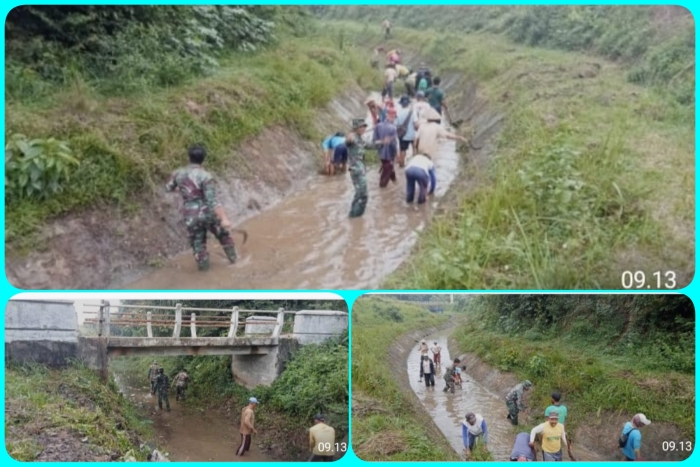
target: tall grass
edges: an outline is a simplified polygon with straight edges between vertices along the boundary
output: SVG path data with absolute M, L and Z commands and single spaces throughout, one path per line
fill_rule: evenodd
M 77 363 L 65 370 L 53 370 L 41 365 L 14 365 L 6 368 L 5 377 L 6 408 L 5 417 L 6 427 L 13 427 L 6 431 L 6 448 L 12 458 L 22 461 L 34 461 L 44 448 L 37 435 L 49 432 L 68 432 L 79 438 L 87 437 L 89 444 L 97 450 L 110 454 L 115 453 L 120 457 L 131 451 L 139 461 L 145 461 L 149 451 L 140 447 L 139 440 L 150 439 L 154 433 L 149 423 L 139 415 L 135 408 L 122 397 L 113 383 L 108 385 L 102 383 L 96 373 Z
M 446 321 L 446 317 L 432 314 L 422 307 L 404 302 L 376 297 L 362 297 L 354 303 L 352 315 L 353 323 L 352 347 L 353 429 L 353 450 L 365 461 L 412 461 L 425 460 L 438 461 L 459 460 L 443 439 L 439 439 L 427 429 L 405 394 L 391 373 L 390 364 L 387 358 L 392 342 L 408 331 L 440 325 Z M 357 400 L 361 403 L 364 407 L 357 406 Z

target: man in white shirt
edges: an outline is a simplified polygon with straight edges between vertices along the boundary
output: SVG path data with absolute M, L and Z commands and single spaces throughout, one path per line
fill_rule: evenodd
M 456 134 L 448 132 L 441 124 L 441 115 L 432 107 L 427 110 L 420 112 L 420 120 L 414 144 L 416 153 L 425 154 L 434 159 L 439 155 L 440 139 L 447 139 L 456 140 L 468 143 L 467 139 Z
M 425 99 L 425 93 L 422 91 L 418 91 L 416 94 L 416 101 L 413 107 L 415 115 L 415 119 L 416 123 L 415 128 L 418 129 L 418 122 L 423 118 L 422 113 L 432 108 L 429 103 Z
M 435 167 L 432 161 L 428 156 L 422 154 L 418 154 L 411 158 L 407 165 L 405 172 L 407 190 L 406 199 L 407 203 L 412 203 L 415 195 L 415 185 L 418 184 L 419 188 L 418 204 L 425 203 L 428 183 L 430 183 L 430 190 L 427 194 L 433 194 L 436 184 Z
M 396 122 L 396 125 L 399 138 L 399 154 L 397 160 L 399 167 L 404 167 L 408 148 L 413 146 L 413 142 L 415 138 L 416 131 L 414 123 L 415 119 L 415 113 L 409 96 L 403 95 L 399 101 L 400 106 Z
M 441 348 L 436 341 L 435 343 L 434 341 L 434 346 L 431 350 L 434 356 L 434 362 L 436 366 L 440 366 L 441 356 Z

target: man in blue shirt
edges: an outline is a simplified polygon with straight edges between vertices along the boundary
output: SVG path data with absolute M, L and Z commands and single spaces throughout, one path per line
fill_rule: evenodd
M 334 175 L 336 166 L 340 166 L 341 170 L 340 173 L 344 173 L 347 165 L 348 154 L 345 135 L 343 132 L 339 132 L 326 138 L 322 143 L 322 147 L 325 153 L 325 170 L 328 175 Z
M 510 461 L 518 461 L 522 462 L 527 461 L 535 461 L 535 453 L 533 449 L 529 446 L 530 434 L 531 433 L 521 432 L 516 437 L 513 449 L 510 456 Z
M 643 461 L 640 454 L 641 442 L 642 438 L 640 428 L 644 426 L 648 426 L 651 422 L 644 414 L 641 413 L 634 416 L 632 420 L 624 425 L 621 435 L 623 436 L 627 436 L 627 440 L 625 444 L 621 449 L 626 458 L 627 461 Z

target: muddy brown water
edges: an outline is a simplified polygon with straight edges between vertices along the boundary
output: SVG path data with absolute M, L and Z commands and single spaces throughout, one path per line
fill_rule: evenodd
M 506 417 L 507 411 L 504 400 L 481 385 L 468 374 L 463 374 L 462 388 L 456 387 L 454 394 L 444 392 L 445 383 L 443 379 L 444 372 L 456 355 L 451 354 L 447 344 L 451 331 L 443 331 L 424 338 L 431 348 L 436 340 L 441 347 L 441 367 L 437 368 L 435 387 L 427 388 L 424 382 L 419 382 L 420 372 L 420 354 L 417 343 L 407 359 L 407 370 L 411 387 L 427 412 L 457 453 L 465 458 L 461 426 L 467 412 L 480 413 L 485 419 L 489 433 L 488 448 L 495 461 L 509 461 L 515 437 L 519 432 L 530 432 L 512 426 Z M 572 451 L 577 461 L 600 461 L 604 459 L 574 444 Z M 538 449 L 538 460 L 541 460 L 542 453 Z M 568 455 L 564 453 L 564 461 L 568 461 Z
M 396 167 L 397 183 L 379 189 L 379 166 L 368 167 L 369 202 L 364 216 L 352 220 L 348 216 L 354 189 L 348 173 L 331 177 L 320 175 L 309 184 L 308 188 L 237 226 L 250 234 L 247 243 L 241 246 L 241 235 L 234 234 L 240 257 L 236 264 L 229 264 L 216 240 L 210 234 L 208 241 L 211 257 L 211 269 L 204 273 L 198 271 L 190 251 L 183 252 L 162 267 L 121 288 L 138 289 L 374 289 L 407 258 L 418 237 L 459 171 L 459 155 L 454 141 L 447 140 L 442 143 L 440 155 L 435 159 L 437 186 L 435 195 L 422 206 L 405 203 L 405 178 L 403 169 Z
M 208 410 L 200 410 L 189 407 L 184 403 L 175 401 L 175 393 L 171 390 L 170 399 L 171 411 L 158 411 L 158 396 L 151 396 L 149 386 L 133 387 L 137 385 L 127 385 L 116 376 L 115 380 L 122 393 L 133 402 L 147 409 L 153 422 L 158 443 L 171 462 L 274 462 L 275 460 L 261 452 L 253 437 L 250 449 L 242 458 L 234 454 L 240 443 L 239 428 L 219 412 Z

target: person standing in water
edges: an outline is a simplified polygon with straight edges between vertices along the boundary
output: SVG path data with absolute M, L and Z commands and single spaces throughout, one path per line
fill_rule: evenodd
M 465 420 L 462 424 L 462 437 L 465 450 L 468 459 L 470 458 L 479 438 L 485 447 L 488 443 L 488 432 L 486 423 L 482 415 L 470 412 L 465 415 Z
M 434 358 L 434 361 L 436 366 L 440 366 L 441 356 L 441 346 L 439 346 L 437 341 L 435 341 L 433 346 L 431 350 L 433 354 Z
M 435 368 L 434 364 L 427 355 L 422 355 L 421 360 L 421 369 L 420 375 L 421 379 L 425 379 L 425 383 L 426 387 L 435 387 Z

